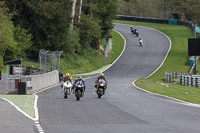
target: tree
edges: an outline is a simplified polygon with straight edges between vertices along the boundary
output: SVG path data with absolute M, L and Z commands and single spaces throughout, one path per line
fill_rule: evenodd
M 73 29 L 74 19 L 75 14 L 76 4 L 77 0 L 71 0 L 72 4 L 71 9 L 71 13 L 70 17 L 71 17 L 70 29 Z
M 0 40 L 0 66 L 1 68 L 3 64 L 3 60 L 9 60 L 18 58 L 23 56 L 24 58 L 25 56 L 24 51 L 28 49 L 32 44 L 31 39 L 31 35 L 27 33 L 28 32 L 24 29 L 18 26 L 19 27 L 14 27 L 14 25 L 12 21 L 11 22 L 12 14 L 8 13 L 8 9 L 5 6 L 3 2 L 0 2 Z
M 82 0 L 80 0 L 79 4 L 79 8 L 78 19 L 78 23 L 80 23 L 80 20 L 82 8 L 82 2 L 83 4 Z

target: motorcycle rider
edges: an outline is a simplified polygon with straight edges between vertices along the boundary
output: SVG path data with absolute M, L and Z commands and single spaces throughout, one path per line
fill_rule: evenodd
M 134 29 L 131 25 L 130 28 L 131 32 L 135 33 L 134 32 Z
M 134 32 L 138 37 L 139 32 L 138 29 L 135 28 L 134 31 Z
M 104 90 L 103 93 L 105 96 L 105 91 L 107 87 L 107 80 L 105 78 L 104 73 L 100 73 L 99 77 L 96 79 L 95 83 L 95 87 L 97 90 L 98 81 L 100 80 L 104 80 L 106 83 L 106 85 L 103 90 Z
M 83 97 L 85 90 L 86 86 L 86 82 L 85 79 L 84 79 L 80 76 L 78 76 L 74 82 L 73 84 L 73 88 L 75 88 L 75 85 L 78 84 L 83 84 L 84 86 L 85 87 L 81 90 L 81 94 Z
M 73 84 L 73 79 L 70 75 L 69 73 L 66 73 L 64 78 L 63 81 L 64 82 L 68 80 Z
M 139 44 L 142 46 L 143 45 L 143 41 L 141 37 L 139 39 Z
M 72 85 L 73 83 L 73 79 L 70 75 L 69 73 L 66 73 L 64 78 L 63 79 L 62 83 L 65 83 L 68 79 L 71 83 Z M 60 86 L 63 88 L 63 84 Z M 63 91 L 65 90 L 61 90 Z

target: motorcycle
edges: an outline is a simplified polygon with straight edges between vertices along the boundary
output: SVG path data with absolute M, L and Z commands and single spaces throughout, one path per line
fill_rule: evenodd
M 135 33 L 137 37 L 139 36 L 139 32 L 136 28 L 135 30 Z
M 135 32 L 134 28 L 131 27 L 131 31 L 134 35 L 135 33 L 134 30 Z
M 62 86 L 64 93 L 64 98 L 67 99 L 68 97 L 68 95 L 70 95 L 72 91 L 72 83 L 68 80 L 64 82 L 63 82 Z
M 139 34 L 139 31 L 138 30 L 131 27 L 131 32 L 137 36 L 138 38 Z
M 76 84 L 75 87 L 75 96 L 77 101 L 79 101 L 82 96 L 83 98 L 84 91 L 84 87 L 83 83 L 81 84 Z
M 140 46 L 143 46 L 143 42 L 144 41 L 140 40 L 139 41 Z
M 98 98 L 102 98 L 100 97 L 104 94 L 104 90 L 106 87 L 106 82 L 103 80 L 99 80 L 97 86 L 97 91 L 96 92 L 98 96 Z

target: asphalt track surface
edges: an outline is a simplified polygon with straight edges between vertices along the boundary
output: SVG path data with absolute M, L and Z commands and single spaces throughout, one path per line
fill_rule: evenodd
M 108 81 L 108 88 L 105 96 L 100 99 L 98 99 L 95 93 L 94 84 L 95 78 L 88 79 L 86 80 L 87 84 L 85 95 L 80 101 L 76 101 L 74 95 L 70 95 L 69 99 L 64 99 L 60 86 L 47 90 L 38 94 L 39 96 L 39 101 L 38 103 L 39 107 L 40 123 L 45 133 L 121 133 L 200 133 L 200 108 L 188 106 L 181 104 L 177 101 L 171 99 L 145 92 L 133 86 L 132 81 L 139 78 L 143 78 L 154 72 L 160 65 L 164 59 L 170 46 L 170 43 L 166 36 L 157 31 L 148 28 L 138 27 L 140 34 L 144 41 L 144 46 L 140 47 L 138 44 L 138 38 L 130 32 L 130 25 L 125 25 L 117 24 L 114 29 L 118 31 L 126 38 L 126 48 L 124 52 L 117 62 L 111 67 L 105 71 L 105 75 Z

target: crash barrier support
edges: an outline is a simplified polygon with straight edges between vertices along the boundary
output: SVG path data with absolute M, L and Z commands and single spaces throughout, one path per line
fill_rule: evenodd
M 191 67 L 190 72 L 188 73 L 192 74 L 194 71 L 196 62 L 195 61 L 195 57 L 194 56 L 189 59 L 189 64 Z M 197 63 L 198 64 L 199 57 L 200 56 L 196 57 Z
M 22 76 L 21 81 L 21 82 L 25 82 L 26 86 L 26 94 L 31 94 L 35 92 L 39 91 L 48 87 L 54 86 L 55 85 L 59 83 L 59 74 L 58 70 L 54 70 L 54 71 L 43 74 L 37 75 Z

